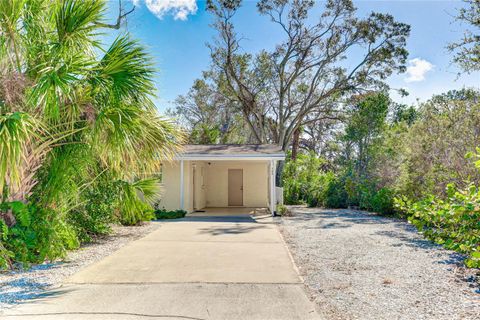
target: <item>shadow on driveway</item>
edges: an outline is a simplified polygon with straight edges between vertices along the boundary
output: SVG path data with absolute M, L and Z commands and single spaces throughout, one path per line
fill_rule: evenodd
M 59 289 L 44 291 L 48 289 L 49 285 L 40 281 L 34 281 L 22 279 L 17 279 L 10 281 L 1 283 L 0 290 L 0 303 L 4 303 L 8 304 L 17 305 L 32 301 L 39 300 L 64 294 L 69 290 Z
M 162 220 L 160 221 L 170 223 L 175 222 L 204 222 L 235 223 L 256 223 L 258 222 L 249 215 L 241 215 L 235 216 L 229 215 L 227 216 L 186 216 L 185 218 L 168 220 Z
M 259 225 L 255 225 L 247 226 L 240 224 L 236 224 L 232 226 L 224 226 L 204 228 L 199 229 L 199 233 L 202 234 L 209 234 L 214 236 L 228 234 L 240 234 L 247 233 L 251 232 L 255 230 L 264 228 L 264 226 Z

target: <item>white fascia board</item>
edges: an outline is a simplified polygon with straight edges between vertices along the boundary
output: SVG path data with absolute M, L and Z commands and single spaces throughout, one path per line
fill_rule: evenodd
M 202 160 L 207 161 L 218 161 L 253 160 L 266 160 L 264 161 L 273 160 L 285 160 L 285 154 L 268 154 L 234 155 L 218 155 L 196 154 L 189 154 L 187 155 L 178 155 L 174 160 L 185 160 L 198 161 Z

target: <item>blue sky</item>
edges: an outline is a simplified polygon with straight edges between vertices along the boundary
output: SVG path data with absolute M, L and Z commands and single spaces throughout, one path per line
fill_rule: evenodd
M 205 45 L 215 37 L 215 32 L 210 26 L 213 17 L 205 11 L 205 1 L 195 0 L 132 0 L 136 5 L 136 9 L 128 18 L 127 24 L 119 32 L 126 30 L 147 47 L 153 57 L 158 71 L 156 82 L 158 90 L 157 106 L 161 112 L 171 106 L 174 99 L 179 95 L 186 93 L 195 79 L 201 76 L 201 72 L 207 69 L 210 63 L 209 50 Z M 480 77 L 479 73 L 457 77 L 458 69 L 451 62 L 451 58 L 445 47 L 449 43 L 460 38 L 465 27 L 455 22 L 453 17 L 456 13 L 456 9 L 462 6 L 461 1 L 428 1 L 364 0 L 355 2 L 360 16 L 366 15 L 372 11 L 390 13 L 399 21 L 410 24 L 412 29 L 408 44 L 410 66 L 408 74 L 394 75 L 388 81 L 393 88 L 404 88 L 411 94 L 404 99 L 394 94 L 392 96 L 396 101 L 406 103 L 415 103 L 418 99 L 422 101 L 434 94 L 461 87 L 480 87 Z M 242 43 L 242 48 L 249 52 L 257 52 L 262 49 L 270 49 L 284 38 L 277 26 L 271 23 L 267 17 L 260 16 L 256 11 L 256 1 L 244 1 L 235 19 L 236 31 L 245 38 Z M 109 14 L 113 21 L 117 11 L 117 1 L 111 0 L 109 4 Z M 318 1 L 315 12 L 320 12 L 323 2 Z M 129 9 L 132 4 L 127 2 L 125 6 Z M 106 38 L 107 42 L 111 40 L 112 35 Z

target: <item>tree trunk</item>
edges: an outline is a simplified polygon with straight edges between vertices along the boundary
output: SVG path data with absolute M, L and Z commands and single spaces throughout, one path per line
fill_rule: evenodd
M 11 209 L 7 210 L 9 211 L 4 212 L 0 212 L 0 220 L 3 220 L 8 227 L 11 227 L 15 225 L 16 223 L 16 219 Z
M 282 178 L 285 161 L 281 160 L 277 162 L 277 167 L 276 172 L 275 183 L 276 187 L 283 187 L 283 183 Z
M 296 161 L 298 152 L 299 145 L 300 139 L 300 129 L 298 128 L 293 132 L 292 147 L 292 152 L 291 157 L 292 161 Z

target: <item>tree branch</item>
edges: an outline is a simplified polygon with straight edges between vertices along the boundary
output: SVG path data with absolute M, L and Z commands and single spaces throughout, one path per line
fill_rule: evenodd
M 116 30 L 120 29 L 122 22 L 125 18 L 135 10 L 135 6 L 130 10 L 124 13 L 123 14 L 122 2 L 123 1 L 119 0 L 119 11 L 117 19 L 115 24 L 108 24 L 100 22 L 97 22 L 96 25 L 105 28 L 116 29 Z

